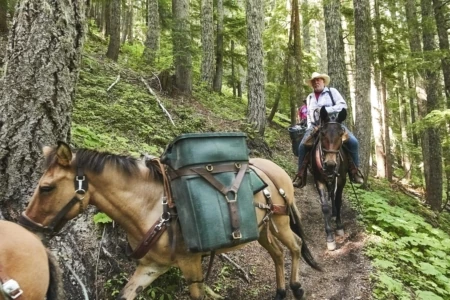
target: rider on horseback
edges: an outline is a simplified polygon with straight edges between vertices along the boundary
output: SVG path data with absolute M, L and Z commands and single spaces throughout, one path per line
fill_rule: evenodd
M 293 185 L 300 188 L 304 187 L 306 184 L 306 174 L 308 162 L 308 158 L 306 157 L 307 147 L 304 143 L 311 138 L 311 134 L 317 131 L 316 126 L 320 125 L 315 115 L 317 110 L 324 106 L 326 107 L 328 113 L 339 113 L 343 108 L 347 109 L 347 104 L 337 89 L 325 87 L 330 83 L 330 77 L 326 74 L 321 74 L 314 72 L 309 80 L 307 80 L 307 84 L 315 90 L 307 96 L 307 102 L 308 111 L 307 122 L 307 129 L 298 149 L 298 172 L 294 180 Z M 359 146 L 358 141 L 354 135 L 344 126 L 348 134 L 349 138 L 346 142 L 346 147 L 351 159 L 349 159 L 349 176 L 351 181 L 355 183 L 362 184 L 364 180 L 362 175 L 358 168 L 359 164 L 359 159 L 358 150 Z

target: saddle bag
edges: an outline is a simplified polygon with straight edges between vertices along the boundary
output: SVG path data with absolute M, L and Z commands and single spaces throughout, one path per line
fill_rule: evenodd
M 293 155 L 298 156 L 298 148 L 301 142 L 306 131 L 306 126 L 296 125 L 288 128 L 290 139 L 291 139 Z
M 253 194 L 265 188 L 266 184 L 248 166 L 249 159 L 245 133 L 192 133 L 190 134 L 183 134 L 173 140 L 166 149 L 161 158 L 161 162 L 167 165 L 168 172 L 171 182 L 171 188 L 173 200 L 176 206 L 183 238 L 188 249 L 193 252 L 204 252 L 233 246 L 258 239 L 259 235 L 255 209 L 253 202 Z

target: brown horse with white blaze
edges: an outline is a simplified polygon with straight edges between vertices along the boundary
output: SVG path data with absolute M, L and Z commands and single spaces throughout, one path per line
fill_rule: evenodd
M 64 299 L 62 287 L 61 274 L 56 261 L 52 254 L 46 249 L 38 237 L 21 226 L 12 222 L 0 220 L 0 300 L 18 299 L 33 300 L 53 300 Z
M 53 232 L 58 230 L 68 221 L 84 211 L 90 203 L 108 215 L 125 229 L 131 248 L 136 250 L 150 230 L 165 219 L 164 205 L 165 189 L 161 165 L 151 164 L 130 157 L 84 149 L 73 152 L 67 144 L 60 142 L 56 148 L 44 147 L 43 151 L 46 161 L 45 171 L 39 182 L 26 210 L 23 214 L 20 222 L 34 230 Z M 290 278 L 290 286 L 296 299 L 301 299 L 304 292 L 300 285 L 298 271 L 301 255 L 314 269 L 319 269 L 305 243 L 298 210 L 294 202 L 294 193 L 290 178 L 284 170 L 269 160 L 261 159 L 252 159 L 253 168 L 267 184 L 274 205 L 285 206 L 287 212 L 292 211 L 291 216 L 287 214 L 272 214 L 267 226 L 262 226 L 258 241 L 270 254 L 275 264 L 277 288 L 275 299 L 282 299 L 286 298 L 284 260 L 282 244 L 288 248 L 292 257 L 292 266 Z M 119 299 L 132 300 L 141 291 L 172 266 L 178 266 L 189 285 L 191 299 L 201 299 L 204 295 L 203 273 L 201 264 L 202 256 L 209 253 L 192 253 L 187 250 L 178 225 L 176 231 L 172 236 L 166 230 L 153 242 L 151 248 L 139 259 L 137 269 L 119 295 Z M 258 223 L 268 214 L 266 209 L 256 208 Z M 255 206 L 259 203 L 266 203 L 262 191 L 254 195 Z M 285 191 L 287 201 L 278 193 L 277 186 Z M 220 249 L 217 253 L 233 250 L 240 246 L 229 249 Z M 176 242 L 172 243 L 169 236 L 175 237 Z

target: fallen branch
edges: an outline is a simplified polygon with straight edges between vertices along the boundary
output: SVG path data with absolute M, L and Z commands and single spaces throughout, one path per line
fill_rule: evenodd
M 162 104 L 158 97 L 151 88 L 145 80 L 141 76 L 141 80 L 145 85 L 149 91 L 151 95 L 153 95 L 156 99 L 158 103 L 161 108 L 165 113 L 168 117 L 173 125 L 175 126 L 175 124 L 169 113 Z
M 232 265 L 242 272 L 245 278 L 245 279 L 248 283 L 250 282 L 248 274 L 244 270 L 244 269 L 232 260 L 226 255 L 225 254 L 221 254 L 218 256 L 222 259 L 224 259 L 231 263 Z
M 117 79 L 107 88 L 106 92 L 108 92 L 113 86 L 117 84 L 120 79 L 120 73 L 117 77 Z

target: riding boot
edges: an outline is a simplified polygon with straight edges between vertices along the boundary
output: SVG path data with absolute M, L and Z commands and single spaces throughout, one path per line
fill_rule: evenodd
M 349 163 L 348 172 L 351 182 L 358 184 L 363 184 L 364 182 L 364 176 L 351 159 L 349 159 Z
M 309 159 L 305 158 L 298 172 L 293 181 L 293 185 L 294 187 L 303 188 L 306 184 L 307 172 L 308 160 Z

